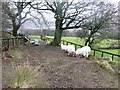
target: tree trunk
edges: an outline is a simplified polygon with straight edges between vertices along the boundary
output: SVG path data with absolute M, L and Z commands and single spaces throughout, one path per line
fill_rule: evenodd
M 54 37 L 54 42 L 53 40 L 52 45 L 57 46 L 60 44 L 63 30 L 62 29 L 62 20 L 60 19 L 56 19 L 55 25 L 56 27 Z
M 90 39 L 88 46 L 90 46 L 90 48 L 93 44 L 95 39 L 94 38 L 93 36 L 91 41 Z
M 13 33 L 12 31 L 13 36 L 17 36 L 17 30 L 15 29 L 13 29 Z
M 90 39 L 92 38 L 93 33 L 91 32 L 89 36 L 88 37 L 88 38 L 85 43 L 85 47 L 87 45 L 90 45 L 90 41 L 91 43 Z
M 85 43 L 85 46 L 88 45 L 88 44 L 90 40 L 89 36 Z
M 20 26 L 21 25 L 16 25 L 16 24 L 15 20 L 12 21 L 13 25 L 13 31 L 12 32 L 13 36 L 17 36 L 17 32 Z
M 62 29 L 63 24 L 62 21 L 63 21 L 62 12 L 63 8 L 62 10 L 63 7 L 59 0 L 58 0 L 57 4 L 56 2 L 57 6 L 55 12 L 56 12 L 54 17 L 56 21 L 55 22 L 55 28 L 56 26 L 54 36 L 54 42 L 53 40 L 52 45 L 57 46 L 60 44 L 63 30 Z

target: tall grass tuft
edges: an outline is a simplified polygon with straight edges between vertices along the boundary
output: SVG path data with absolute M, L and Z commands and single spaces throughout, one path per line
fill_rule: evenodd
M 31 64 L 25 63 L 24 64 L 20 64 L 20 65 L 13 66 L 15 70 L 15 71 L 14 75 L 10 78 L 9 77 L 9 82 L 7 84 L 8 87 L 15 88 L 34 88 L 41 87 L 45 87 L 45 84 L 40 83 L 38 82 L 43 82 L 41 81 L 43 80 L 39 81 L 40 79 L 38 81 L 38 77 L 40 77 L 39 73 L 37 72 L 35 68 L 32 68 L 34 67 L 29 65 Z
M 115 73 L 114 69 L 112 68 L 108 61 L 102 60 L 100 61 L 95 61 L 95 63 L 96 63 L 102 68 L 106 70 L 111 73 Z
M 12 56 L 13 58 L 13 59 L 17 60 L 22 58 L 23 56 L 23 52 L 17 49 L 14 49 L 9 52 Z

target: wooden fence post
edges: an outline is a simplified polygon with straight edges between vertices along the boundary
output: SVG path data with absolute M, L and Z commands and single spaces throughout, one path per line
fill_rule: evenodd
M 75 45 L 75 52 L 77 49 L 77 44 L 73 44 Z
M 17 47 L 18 46 L 17 37 L 15 37 L 15 46 Z
M 20 37 L 18 37 L 18 47 L 20 44 Z
M 9 50 L 9 39 L 7 39 L 7 46 Z
M 14 48 L 14 38 L 12 38 L 12 45 Z
M 63 40 L 63 44 L 64 46 L 64 42 Z
M 113 62 L 114 55 L 112 55 L 112 60 Z
M 68 41 L 67 44 L 68 46 Z
M 102 58 L 103 56 L 103 51 L 101 56 Z
M 95 57 L 95 51 L 94 49 L 94 54 L 93 54 Z
M 19 37 L 19 45 L 21 45 L 21 37 Z
M 21 37 L 21 44 L 23 44 L 24 39 L 25 38 Z

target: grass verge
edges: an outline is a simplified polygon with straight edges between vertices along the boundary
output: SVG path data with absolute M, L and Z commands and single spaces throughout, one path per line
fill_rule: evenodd
M 43 81 L 45 81 L 43 77 L 43 76 L 38 73 L 37 68 L 35 68 L 28 63 L 23 63 L 25 64 L 14 65 L 13 63 L 14 67 L 13 65 L 14 69 L 14 73 L 12 77 L 10 77 L 7 83 L 7 87 L 14 88 L 42 88 L 47 87 L 46 83 Z

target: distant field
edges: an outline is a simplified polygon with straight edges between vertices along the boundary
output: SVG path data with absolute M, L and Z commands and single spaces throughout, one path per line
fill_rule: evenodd
M 28 37 L 31 39 L 40 39 L 40 36 L 34 35 L 29 35 Z
M 101 47 L 107 47 L 111 46 L 111 45 L 116 43 L 117 45 L 118 43 L 118 41 L 116 40 L 109 39 L 105 39 L 100 42 L 101 43 L 96 44 L 96 46 Z M 82 39 L 78 37 L 62 37 L 62 41 L 63 40 L 74 42 L 74 43 L 79 44 L 84 46 L 85 40 L 86 39 Z M 46 37 L 53 38 L 53 36 L 52 36 L 48 36 Z
M 62 40 L 70 41 L 75 43 L 78 44 L 83 45 L 84 47 L 85 39 L 83 39 L 76 37 L 62 37 Z M 99 43 L 96 45 L 99 47 L 108 47 L 112 44 L 117 43 L 119 42 L 116 40 L 107 39 L 103 40 Z M 105 49 L 101 49 L 101 50 L 114 53 L 114 54 L 118 54 L 118 51 L 120 51 L 120 49 L 109 49 L 111 50 Z M 48 36 L 46 37 L 53 38 L 53 36 L 52 36 Z
M 115 54 L 120 55 L 120 53 L 117 52 L 120 52 L 120 49 L 113 49 L 111 50 L 100 50 L 102 51 L 109 52 Z M 102 53 L 101 52 L 97 52 L 97 50 L 95 54 L 97 54 L 94 56 L 98 57 L 101 57 Z M 112 55 L 104 53 L 103 56 L 104 57 L 111 57 L 112 59 Z M 114 60 L 120 60 L 120 58 L 119 58 L 116 56 L 114 56 Z M 92 50 L 91 55 L 93 55 L 93 51 Z
M 62 40 L 68 41 L 78 44 L 85 46 L 84 45 L 85 40 L 77 37 L 62 37 Z M 53 38 L 53 36 L 52 36 L 48 36 L 46 37 Z
M 77 44 L 83 45 L 84 47 L 85 39 L 83 39 L 76 37 L 62 37 L 62 40 L 64 40 L 76 43 Z M 116 40 L 107 39 L 103 40 L 99 43 L 96 45 L 99 47 L 108 47 L 112 44 L 117 43 L 119 42 Z M 117 52 L 120 52 L 120 49 L 109 49 L 111 50 L 106 49 L 102 49 L 100 50 L 104 51 L 116 54 L 120 54 L 120 53 Z M 40 39 L 40 36 L 38 36 L 32 35 L 34 36 L 28 36 L 32 39 Z M 100 56 L 102 55 L 98 52 L 97 51 L 96 56 L 100 57 L 98 56 Z M 105 54 L 106 57 L 111 57 L 111 55 Z M 52 36 L 48 36 L 46 37 L 53 38 L 53 36 Z M 92 53 L 93 53 L 93 52 L 92 51 Z

